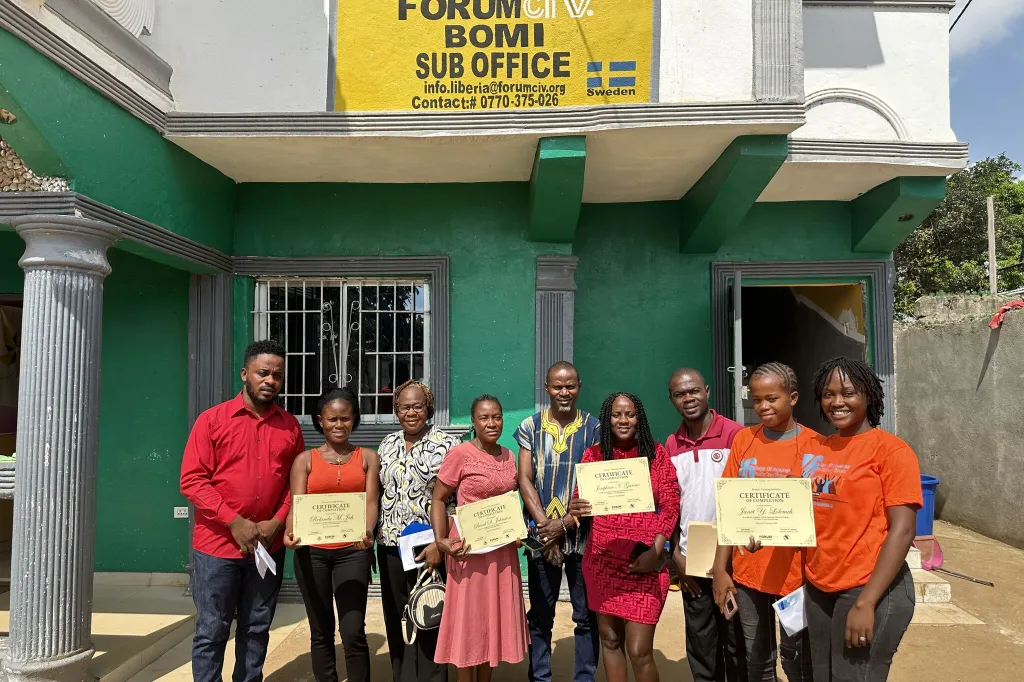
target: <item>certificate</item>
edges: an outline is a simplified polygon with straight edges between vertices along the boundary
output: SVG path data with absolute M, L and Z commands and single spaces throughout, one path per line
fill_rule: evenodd
M 810 478 L 722 478 L 715 481 L 718 543 L 724 546 L 746 546 L 751 535 L 765 546 L 814 547 L 816 543 L 811 484 Z
M 576 474 L 579 497 L 591 504 L 591 516 L 597 516 L 628 513 L 651 512 L 655 511 L 648 459 L 640 457 L 627 459 L 576 464 Z
M 526 537 L 527 533 L 519 494 L 514 491 L 505 494 L 461 506 L 456 509 L 456 520 L 461 539 L 475 553 L 480 550 L 502 546 Z
M 366 493 L 338 493 L 336 494 L 310 494 L 293 496 L 293 533 L 300 541 L 302 545 L 312 545 L 357 542 L 366 536 Z

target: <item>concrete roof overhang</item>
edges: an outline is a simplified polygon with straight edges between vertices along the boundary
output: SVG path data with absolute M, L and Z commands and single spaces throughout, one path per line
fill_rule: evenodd
M 509 112 L 435 113 L 364 113 L 256 114 L 250 115 L 169 113 L 164 133 L 167 138 L 239 182 L 465 183 L 472 182 L 528 182 L 531 175 L 540 138 L 583 134 L 587 138 L 584 202 L 593 203 L 669 200 L 681 198 L 737 136 L 749 135 L 786 135 L 804 123 L 804 106 L 799 103 L 747 103 L 626 105 Z

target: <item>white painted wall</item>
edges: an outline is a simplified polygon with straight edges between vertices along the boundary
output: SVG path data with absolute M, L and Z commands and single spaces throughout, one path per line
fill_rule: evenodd
M 325 0 L 158 0 L 152 35 L 141 39 L 173 67 L 171 89 L 177 110 L 197 112 L 281 112 L 326 110 L 329 24 Z
M 660 101 L 669 102 L 745 101 L 752 99 L 753 53 L 752 0 L 661 0 Z
M 171 84 L 177 111 L 205 112 L 323 111 L 326 107 L 329 20 L 325 0 L 289 0 L 286 9 L 281 0 L 159 0 L 152 34 L 141 39 L 174 68 Z M 752 0 L 661 0 L 660 100 L 671 102 L 744 101 L 752 97 Z
M 867 93 L 867 99 L 875 98 L 881 106 L 873 106 L 854 97 L 840 97 L 811 108 L 807 116 L 807 124 L 793 134 L 797 138 L 874 140 L 897 139 L 894 127 L 880 111 L 891 110 L 903 122 L 908 140 L 953 142 L 956 138 L 950 127 L 949 82 L 948 13 L 942 9 L 850 7 L 805 7 L 804 14 L 805 89 L 809 99 L 818 91 L 839 88 Z

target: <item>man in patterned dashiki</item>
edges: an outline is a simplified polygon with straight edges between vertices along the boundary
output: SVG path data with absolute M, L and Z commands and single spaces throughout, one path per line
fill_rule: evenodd
M 576 407 L 581 385 L 578 371 L 570 362 L 560 361 L 549 369 L 544 383 L 552 406 L 524 420 L 514 436 L 519 445 L 519 485 L 528 520 L 535 521 L 540 539 L 548 545 L 542 554 L 528 556 L 530 656 L 529 677 L 530 682 L 546 682 L 552 679 L 551 662 L 551 644 L 556 605 L 561 585 L 563 564 L 567 575 L 574 622 L 574 682 L 593 682 L 599 654 L 599 639 L 595 613 L 589 609 L 582 569 L 585 532 L 576 526 L 576 519 L 566 511 L 575 486 L 575 465 L 580 462 L 586 449 L 598 442 L 598 419 Z

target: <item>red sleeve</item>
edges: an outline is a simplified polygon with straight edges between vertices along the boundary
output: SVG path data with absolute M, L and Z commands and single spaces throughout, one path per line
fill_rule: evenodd
M 289 473 L 289 478 L 286 483 L 278 509 L 274 514 L 274 518 L 285 524 L 291 508 L 292 500 L 290 490 L 290 477 L 291 465 L 296 457 L 305 450 L 304 442 L 304 438 L 297 420 L 293 419 L 292 422 L 293 430 L 296 440 L 296 445 L 289 459 L 289 463 L 285 471 Z
M 437 479 L 447 486 L 454 489 L 458 486 L 463 474 L 464 452 L 463 447 L 457 446 L 450 450 L 444 458 L 437 474 Z
M 216 461 L 213 442 L 211 437 L 208 413 L 204 412 L 196 420 L 185 448 L 181 467 L 180 490 L 199 513 L 226 526 L 238 516 L 239 512 L 229 507 L 220 494 L 213 486 L 212 479 Z
M 905 505 L 913 505 L 920 507 L 923 503 L 919 463 L 915 453 L 908 445 L 904 445 L 888 451 L 883 457 L 880 473 L 884 505 L 887 507 Z
M 678 524 L 680 511 L 680 489 L 675 469 L 669 457 L 667 450 L 660 445 L 656 445 L 656 456 L 653 464 L 652 481 L 657 481 L 654 485 L 655 499 L 658 510 L 658 525 L 657 532 L 663 535 L 667 538 L 671 538 Z

